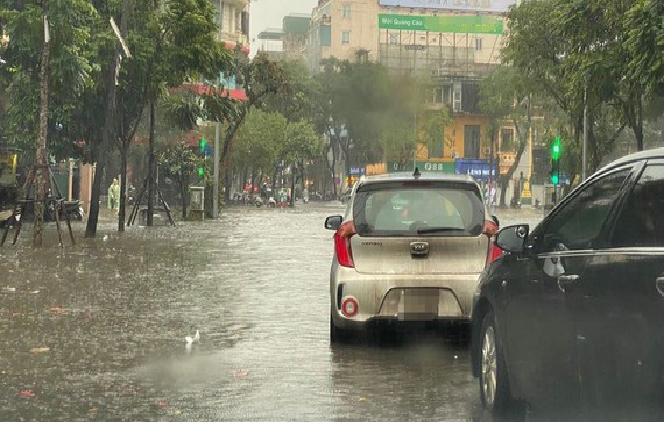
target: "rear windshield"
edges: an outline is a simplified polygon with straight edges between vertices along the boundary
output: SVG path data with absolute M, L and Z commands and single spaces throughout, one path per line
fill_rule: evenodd
M 370 184 L 359 187 L 354 199 L 353 208 L 353 217 L 356 232 L 361 236 L 479 236 L 482 232 L 484 221 L 484 207 L 477 186 L 465 183 L 436 181 L 415 181 L 408 181 Z

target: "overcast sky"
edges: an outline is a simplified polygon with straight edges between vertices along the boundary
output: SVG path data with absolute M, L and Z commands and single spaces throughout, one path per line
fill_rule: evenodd
M 255 40 L 259 32 L 269 28 L 282 28 L 282 18 L 290 13 L 301 13 L 310 14 L 318 0 L 252 0 L 250 4 L 250 47 L 252 57 L 259 48 L 269 48 L 276 47 L 278 44 L 271 43 L 264 46 L 264 42 L 259 40 Z

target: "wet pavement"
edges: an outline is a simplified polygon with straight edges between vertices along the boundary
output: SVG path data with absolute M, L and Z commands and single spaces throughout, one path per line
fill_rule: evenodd
M 238 207 L 225 210 L 218 221 L 179 223 L 178 227 L 134 227 L 120 235 L 111 221 L 100 225 L 97 239 L 82 239 L 83 223 L 75 223 L 78 246 L 59 248 L 51 225 L 45 248 L 35 251 L 29 246 L 33 227 L 25 227 L 17 247 L 7 244 L 0 249 L 0 421 L 467 421 L 492 421 L 480 405 L 477 381 L 470 375 L 470 358 L 466 343 L 445 340 L 438 332 L 419 332 L 399 342 L 369 346 L 350 344 L 331 346 L 328 337 L 329 300 L 328 283 L 332 247 L 331 232 L 322 229 L 325 216 L 344 212 L 343 206 L 330 203 L 311 203 L 293 210 L 273 210 Z M 538 222 L 542 212 L 498 211 L 502 227 L 514 222 Z M 184 336 L 193 336 L 198 329 L 201 339 L 187 348 Z

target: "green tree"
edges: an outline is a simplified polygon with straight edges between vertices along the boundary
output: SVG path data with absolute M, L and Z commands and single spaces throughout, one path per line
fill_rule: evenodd
M 516 145 L 516 158 L 506 173 L 500 176 L 501 189 L 500 200 L 500 205 L 506 206 L 505 200 L 509 182 L 513 177 L 529 141 L 533 127 L 534 105 L 537 109 L 539 98 L 531 82 L 525 79 L 514 67 L 502 66 L 490 73 L 481 83 L 481 96 L 480 107 L 491 119 L 489 136 L 490 146 L 490 156 L 494 157 L 494 145 L 497 133 L 497 129 L 504 122 L 512 124 L 515 129 Z
M 183 221 L 187 215 L 187 207 L 188 203 L 190 182 L 193 176 L 195 176 L 198 168 L 204 165 L 204 159 L 198 154 L 188 147 L 186 143 L 182 141 L 178 143 L 168 143 L 158 150 L 158 160 L 160 165 L 164 166 L 170 175 L 175 179 L 179 189 L 181 198 L 182 217 Z
M 91 3 L 83 0 L 63 0 L 50 3 L 49 12 L 50 36 L 50 52 L 49 139 L 50 152 L 61 158 L 74 152 L 73 142 L 82 138 L 88 129 L 76 124 L 75 115 L 84 94 L 94 86 L 101 70 L 96 55 L 102 38 L 97 31 L 101 23 L 99 15 Z M 1 131 L 9 143 L 29 151 L 35 151 L 39 117 L 39 73 L 43 36 L 42 11 L 41 4 L 20 1 L 0 0 L 0 20 L 9 39 L 8 45 L 0 52 L 5 63 L 0 66 L 0 83 L 6 91 L 6 110 L 0 117 Z M 99 127 L 100 118 L 86 122 L 91 126 Z
M 332 175 L 338 159 L 344 156 L 347 175 L 353 160 L 381 160 L 381 136 L 385 122 L 384 115 L 391 104 L 402 100 L 390 95 L 392 80 L 385 67 L 380 64 L 367 62 L 355 63 L 328 58 L 324 63 L 323 71 L 315 76 L 321 86 L 318 102 L 323 108 L 316 123 L 317 128 L 323 128 L 330 141 L 325 150 L 326 161 Z
M 204 98 L 204 107 L 206 111 L 207 120 L 212 121 L 224 122 L 225 127 L 222 139 L 220 164 L 224 171 L 225 183 L 228 201 L 232 188 L 232 168 L 231 157 L 237 133 L 244 123 L 252 107 L 262 107 L 264 101 L 269 94 L 277 92 L 286 83 L 283 69 L 279 63 L 269 60 L 265 54 L 259 54 L 250 60 L 237 45 L 234 51 L 232 66 L 225 74 L 235 75 L 237 85 L 245 90 L 247 99 L 243 101 L 234 101 L 234 107 L 229 109 L 227 98 L 219 95 L 209 95 Z
M 231 60 L 224 45 L 216 41 L 217 26 L 214 22 L 212 5 L 206 0 L 184 0 L 176 2 L 154 3 L 152 14 L 147 16 L 144 25 L 153 47 L 147 56 L 146 77 L 146 89 L 149 118 L 148 211 L 148 225 L 152 225 L 152 220 L 155 192 L 155 181 L 153 176 L 156 172 L 154 151 L 155 137 L 155 120 L 157 103 L 165 88 L 179 86 L 193 76 L 198 75 L 205 78 L 213 78 L 218 76 L 220 72 L 231 68 Z M 228 100 L 216 95 L 215 99 L 226 104 Z
M 278 159 L 278 155 L 283 144 L 287 122 L 284 116 L 275 112 L 265 112 L 254 107 L 249 113 L 245 123 L 238 132 L 235 145 L 233 151 L 236 167 L 244 177 L 248 171 L 252 171 L 252 183 L 256 186 L 256 180 L 262 181 L 264 175 L 273 169 Z
M 296 122 L 291 122 L 286 126 L 285 140 L 278 155 L 287 163 L 291 164 L 291 207 L 295 206 L 295 197 L 296 193 L 295 189 L 298 173 L 302 176 L 304 168 L 305 162 L 320 156 L 322 145 L 322 141 L 321 137 L 316 131 L 314 125 L 310 122 L 305 120 L 301 120 Z

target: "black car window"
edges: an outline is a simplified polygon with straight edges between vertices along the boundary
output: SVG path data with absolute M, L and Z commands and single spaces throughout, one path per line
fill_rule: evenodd
M 664 241 L 663 233 L 664 225 L 664 192 L 663 165 L 648 165 L 629 196 L 617 220 L 610 243 L 611 247 L 663 247 Z
M 630 171 L 626 169 L 605 176 L 595 181 L 582 190 L 546 223 L 543 239 L 539 249 L 543 252 L 554 251 L 561 243 L 566 249 L 573 250 L 589 249 L 594 247 L 594 242 L 598 239 L 612 206 L 618 198 L 621 189 Z

